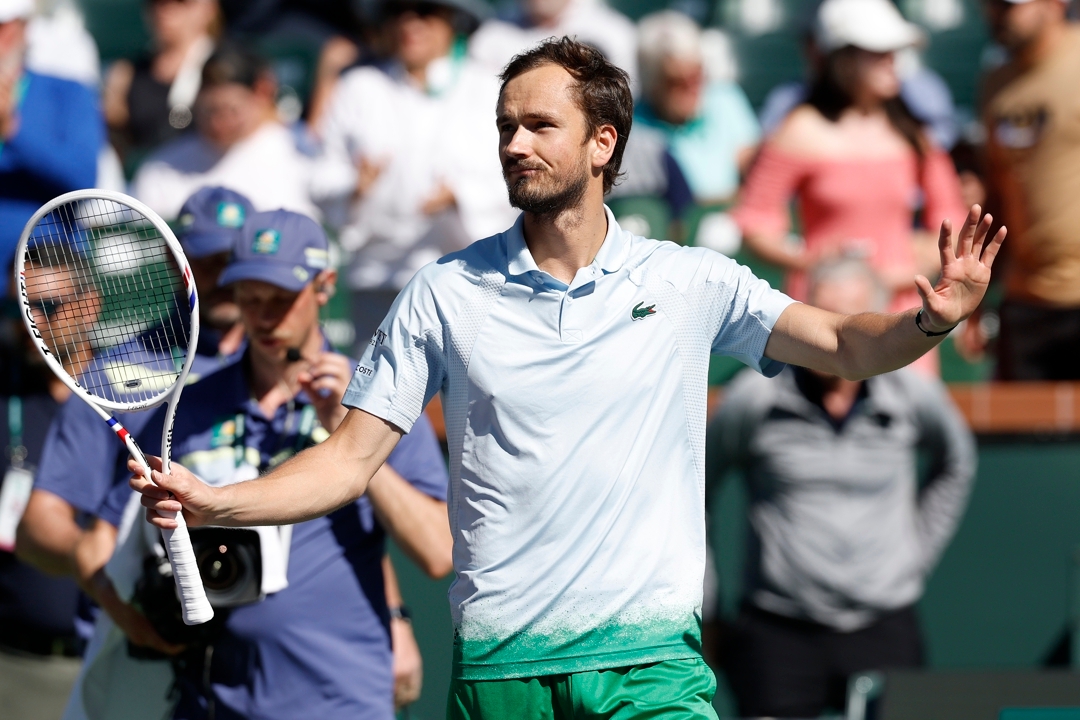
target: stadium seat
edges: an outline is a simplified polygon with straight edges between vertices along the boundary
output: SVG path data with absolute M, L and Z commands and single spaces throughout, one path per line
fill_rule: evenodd
M 671 228 L 672 214 L 669 206 L 664 200 L 654 197 L 629 197 L 610 199 L 608 205 L 620 226 L 636 235 L 662 240 L 671 239 Z

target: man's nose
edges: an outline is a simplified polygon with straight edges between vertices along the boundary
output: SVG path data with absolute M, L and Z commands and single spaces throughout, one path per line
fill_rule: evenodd
M 508 156 L 517 157 L 526 157 L 531 154 L 531 143 L 529 142 L 530 134 L 524 127 L 518 127 L 507 144 L 504 151 Z

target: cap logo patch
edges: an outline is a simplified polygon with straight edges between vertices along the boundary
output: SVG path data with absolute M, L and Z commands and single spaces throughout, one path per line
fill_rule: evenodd
M 243 226 L 245 218 L 245 212 L 243 206 L 233 202 L 223 202 L 218 204 L 217 213 L 217 222 L 219 226 L 237 229 Z
M 311 274 L 306 269 L 301 266 L 294 266 L 293 271 L 294 276 L 301 282 L 307 282 Z
M 329 254 L 327 250 L 316 248 L 305 248 L 305 259 L 308 266 L 319 270 L 326 269 L 329 264 Z
M 255 232 L 252 248 L 253 253 L 267 255 L 272 255 L 278 252 L 280 244 L 280 232 L 275 229 L 260 229 Z
M 179 223 L 181 227 L 185 230 L 189 228 L 193 225 L 195 220 L 195 216 L 191 213 L 185 213 L 179 217 Z

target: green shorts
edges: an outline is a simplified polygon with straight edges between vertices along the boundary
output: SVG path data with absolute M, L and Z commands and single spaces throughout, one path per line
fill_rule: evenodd
M 606 670 L 506 680 L 455 680 L 451 682 L 447 713 L 448 720 L 640 720 L 648 718 L 661 718 L 667 720 L 718 718 L 710 703 L 716 691 L 716 680 L 711 670 L 701 658 L 693 658 Z

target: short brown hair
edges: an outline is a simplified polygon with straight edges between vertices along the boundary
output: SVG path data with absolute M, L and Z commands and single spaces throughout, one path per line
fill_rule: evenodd
M 577 104 L 585 115 L 588 137 L 592 137 L 602 125 L 612 125 L 618 135 L 613 153 L 603 170 L 603 184 L 605 194 L 613 187 L 619 177 L 622 158 L 631 127 L 633 114 L 633 101 L 627 73 L 607 60 L 597 49 L 564 36 L 560 38 L 550 38 L 531 49 L 514 57 L 501 73 L 502 89 L 513 79 L 526 72 L 548 64 L 562 67 L 574 78 Z

